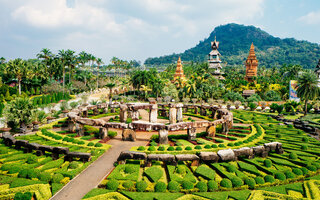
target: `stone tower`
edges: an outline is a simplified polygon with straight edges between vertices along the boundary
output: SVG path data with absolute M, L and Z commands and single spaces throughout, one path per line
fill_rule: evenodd
M 183 72 L 183 68 L 181 63 L 181 59 L 180 56 L 177 62 L 177 63 L 176 71 L 174 75 L 174 79 L 175 81 L 178 77 L 183 78 L 185 77 Z
M 219 57 L 221 55 L 218 50 L 219 46 L 219 42 L 216 41 L 216 36 L 214 42 L 211 42 L 211 47 L 212 49 L 208 56 L 209 69 L 212 74 L 217 78 L 220 79 L 224 79 L 222 75 L 223 73 L 221 71 L 222 67 L 220 63 L 221 63 L 221 61 Z
M 255 54 L 254 47 L 253 43 L 252 43 L 250 48 L 249 55 L 246 61 L 246 71 L 245 80 L 247 80 L 249 82 L 253 82 L 254 80 L 253 78 L 257 76 L 257 73 L 258 61 Z

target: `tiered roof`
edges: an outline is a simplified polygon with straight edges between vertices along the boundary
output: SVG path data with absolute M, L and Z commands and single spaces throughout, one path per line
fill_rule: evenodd
M 253 81 L 252 78 L 258 75 L 257 74 L 258 61 L 255 54 L 254 47 L 253 43 L 252 43 L 250 48 L 249 55 L 246 61 L 246 74 L 245 79 L 249 81 L 249 82 Z
M 212 71 L 213 75 L 218 76 L 219 80 L 220 79 L 224 78 L 221 76 L 222 72 L 220 70 L 222 69 L 220 57 L 221 55 L 218 50 L 219 46 L 219 42 L 215 40 L 217 39 L 215 38 L 216 39 L 212 42 L 211 43 L 211 47 L 212 49 L 208 56 L 209 69 L 213 69 Z
M 179 56 L 177 63 L 176 71 L 174 76 L 174 80 L 175 80 L 179 77 L 182 78 L 186 77 L 185 76 L 183 72 L 183 68 L 181 63 L 181 59 Z

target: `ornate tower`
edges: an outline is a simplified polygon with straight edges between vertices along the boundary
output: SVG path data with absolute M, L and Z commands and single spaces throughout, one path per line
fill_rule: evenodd
M 250 48 L 249 55 L 246 61 L 246 73 L 245 78 L 248 82 L 252 82 L 254 81 L 253 78 L 257 76 L 258 59 L 257 61 L 255 54 L 254 47 L 253 43 L 252 43 Z
M 221 71 L 222 67 L 220 63 L 221 63 L 221 61 L 219 57 L 221 55 L 218 50 L 219 46 L 219 42 L 216 41 L 216 36 L 214 42 L 211 42 L 211 46 L 212 50 L 209 54 L 208 57 L 209 68 L 212 74 L 219 79 L 224 79 L 222 75 L 223 73 Z
M 318 83 L 319 81 L 318 86 L 320 86 L 320 58 L 318 62 L 318 63 L 315 69 L 315 73 L 317 74 L 318 78 Z
M 178 77 L 183 78 L 185 77 L 183 72 L 183 68 L 181 63 L 181 59 L 180 56 L 177 62 L 177 63 L 176 71 L 174 75 L 174 79 L 175 81 Z

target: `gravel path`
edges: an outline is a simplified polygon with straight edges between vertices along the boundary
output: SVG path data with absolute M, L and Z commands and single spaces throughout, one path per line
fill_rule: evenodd
M 117 159 L 121 151 L 128 150 L 133 146 L 142 146 L 146 145 L 147 141 L 139 141 L 133 142 L 116 140 L 112 140 L 107 143 L 112 145 L 112 147 L 98 159 L 94 162 L 80 174 L 69 182 L 66 186 L 50 199 L 53 200 L 60 200 L 64 199 L 71 200 L 79 200 L 87 193 L 98 185 L 113 168 L 113 164 Z

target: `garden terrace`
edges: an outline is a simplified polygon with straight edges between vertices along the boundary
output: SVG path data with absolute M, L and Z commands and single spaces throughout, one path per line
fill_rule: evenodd
M 73 178 L 82 171 L 101 155 L 105 151 L 102 149 L 97 149 L 85 148 L 75 145 L 63 144 L 34 135 L 27 135 L 25 136 L 20 136 L 16 137 L 16 141 L 20 141 L 23 140 L 28 142 L 28 144 L 33 144 L 37 143 L 49 147 L 56 147 L 60 146 L 69 149 L 69 151 L 75 151 L 84 153 L 88 153 L 92 155 L 92 160 L 86 163 L 75 160 L 71 162 L 65 160 L 63 154 L 59 155 L 56 160 L 52 160 L 52 153 L 46 151 L 42 154 L 38 156 L 36 155 L 36 151 L 27 151 L 30 153 L 25 153 L 23 148 L 17 149 L 4 145 L 3 139 L 1 139 L 0 148 L 0 188 L 1 186 L 0 195 L 2 199 L 11 199 L 19 192 L 30 192 L 37 199 L 47 200 L 55 193 L 59 190 Z
M 176 161 L 174 165 L 169 163 L 165 164 L 161 161 L 152 161 L 152 165 L 144 165 L 149 153 L 154 154 L 160 152 L 164 154 L 170 153 L 176 155 L 186 153 L 181 146 L 158 145 L 132 148 L 132 150 L 138 150 L 145 153 L 142 160 L 138 160 L 133 156 L 123 164 L 119 164 L 106 179 L 102 181 L 98 187 L 87 194 L 84 199 L 104 197 L 111 195 L 132 199 L 176 199 L 180 198 L 215 199 L 266 199 L 270 198 L 277 199 L 297 199 L 301 198 L 312 199 L 317 199 L 320 194 L 319 185 L 320 175 L 320 142 L 308 136 L 304 131 L 296 129 L 291 125 L 279 125 L 277 121 L 272 118 L 258 112 L 235 111 L 235 115 L 242 121 L 252 123 L 250 134 L 261 133 L 258 137 L 254 138 L 252 143 L 243 143 L 235 148 L 230 146 L 208 149 L 191 149 L 188 153 L 199 156 L 199 165 L 194 165 L 192 159 Z M 221 157 L 216 158 L 214 153 L 222 149 L 231 148 L 236 155 L 241 147 L 253 147 L 276 141 L 282 143 L 283 154 L 276 153 L 274 148 L 267 148 L 272 151 L 267 157 L 258 149 L 254 150 L 259 156 L 252 157 L 250 152 L 244 156 L 239 156 L 237 160 L 231 159 L 227 162 L 215 162 Z M 247 127 L 235 127 L 230 131 L 239 134 L 247 134 Z M 192 143 L 185 138 L 185 143 L 191 147 Z M 153 151 L 146 150 L 152 147 Z M 205 161 L 205 156 L 210 158 Z M 192 193 L 192 197 L 187 194 Z

